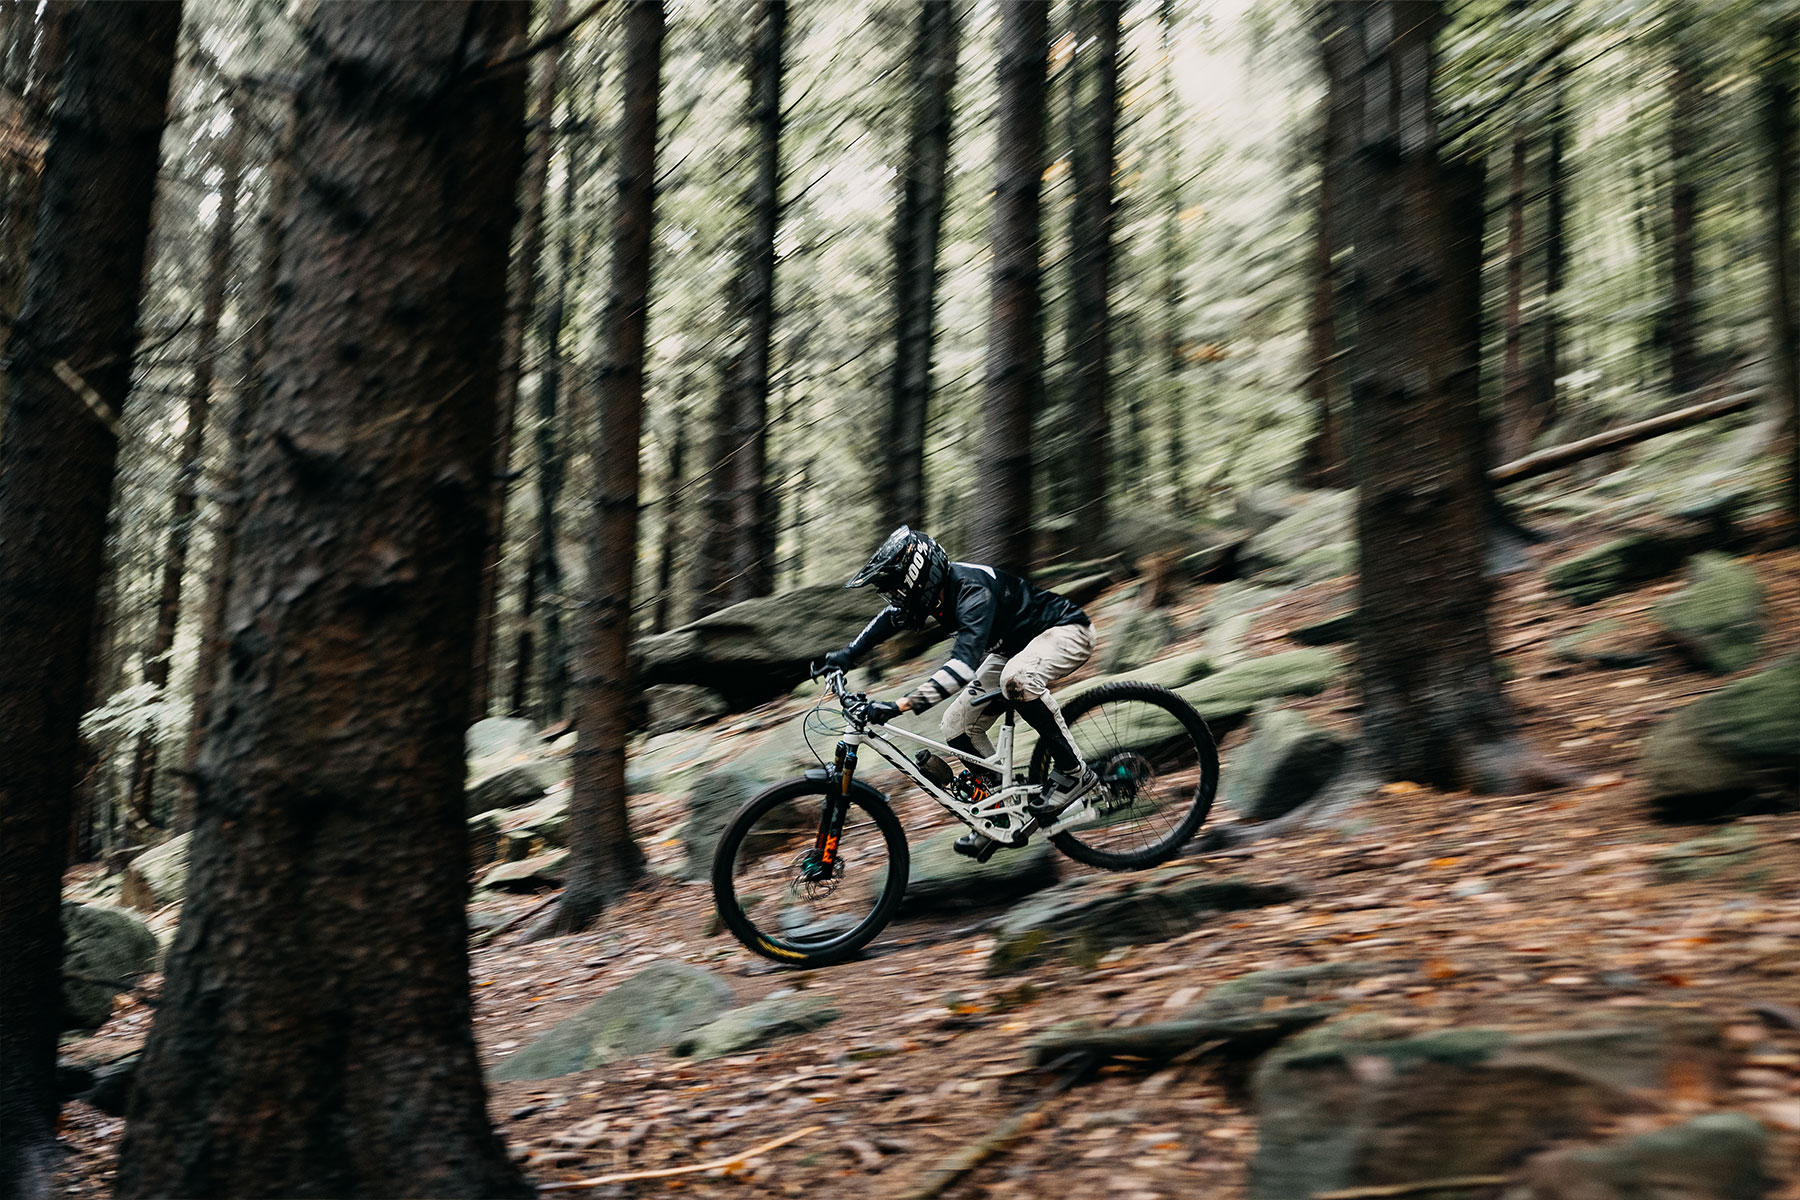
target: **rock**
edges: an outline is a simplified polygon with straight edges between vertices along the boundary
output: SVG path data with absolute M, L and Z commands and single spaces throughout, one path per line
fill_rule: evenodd
M 1638 584 L 1662 577 L 1678 569 L 1688 553 L 1686 540 L 1655 533 L 1636 533 L 1604 544 L 1553 565 L 1546 574 L 1551 586 L 1577 604 L 1586 605 L 1627 590 Z
M 669 684 L 652 686 L 646 689 L 643 696 L 647 711 L 646 729 L 651 736 L 704 724 L 724 714 L 727 710 L 726 702 L 718 693 L 710 689 L 694 685 Z
M 1271 577 L 1297 580 L 1301 574 L 1320 579 L 1339 572 L 1316 573 L 1325 567 L 1342 561 L 1344 546 L 1354 551 L 1355 491 L 1327 489 L 1305 495 L 1291 514 L 1256 534 L 1244 549 L 1244 562 L 1249 571 L 1270 573 Z M 1299 568 L 1303 560 L 1309 565 Z
M 735 813 L 765 785 L 739 771 L 723 769 L 702 776 L 695 784 L 688 798 L 689 818 L 682 832 L 685 855 L 683 875 L 691 879 L 703 879 L 709 877 L 713 855 L 719 837 Z
M 1552 643 L 1551 650 L 1556 657 L 1565 662 L 1590 664 L 1612 668 L 1630 668 L 1648 665 L 1656 660 L 1654 654 L 1640 644 L 1635 634 L 1622 622 L 1612 618 L 1605 618 L 1590 623 Z
M 1213 663 L 1221 669 L 1245 660 L 1250 656 L 1249 639 L 1256 620 L 1256 613 L 1246 611 L 1234 613 L 1217 622 L 1206 633 L 1203 648 Z
M 564 879 L 568 851 L 560 849 L 520 860 L 501 862 L 488 869 L 481 877 L 478 887 L 506 891 L 531 892 L 560 886 Z
M 1213 914 L 1288 902 L 1299 894 L 1286 884 L 1263 884 L 1238 878 L 1216 879 L 1190 866 L 1177 866 L 1135 876 L 1082 878 L 1058 885 L 1013 908 L 999 923 L 987 965 L 990 975 L 1017 971 L 1057 957 L 1089 965 L 1113 947 L 1162 942 L 1203 925 Z
M 1347 757 L 1348 745 L 1335 734 L 1314 725 L 1303 714 L 1289 710 L 1272 709 L 1259 712 L 1253 721 L 1250 741 L 1238 751 L 1225 785 L 1223 800 L 1248 821 L 1266 821 L 1280 817 L 1311 800 L 1340 772 Z
M 1350 642 L 1356 635 L 1356 613 L 1348 612 L 1290 630 L 1285 636 L 1306 646 L 1325 646 Z
M 495 811 L 470 816 L 467 821 L 469 854 L 469 863 L 472 870 L 478 871 L 495 860 L 499 852 L 499 821 Z
M 728 985 L 714 973 L 684 962 L 667 960 L 653 963 L 561 1022 L 497 1065 L 491 1076 L 500 1081 L 553 1078 L 594 1068 L 668 1045 L 732 1007 L 735 999 Z
M 1337 961 L 1251 972 L 1214 986 L 1182 1013 L 1185 1019 L 1218 1018 L 1248 1014 L 1295 1004 L 1329 1003 L 1336 1001 L 1345 985 L 1382 975 L 1412 973 L 1408 964 L 1379 961 Z
M 87 1085 L 72 1096 L 111 1116 L 122 1117 L 127 1113 L 134 1088 L 141 1055 L 134 1052 L 126 1056 L 91 1068 Z
M 1255 1074 L 1254 1091 L 1261 1136 L 1249 1179 L 1251 1200 L 1287 1200 L 1333 1190 L 1501 1172 L 1554 1142 L 1590 1131 L 1611 1118 L 1642 1105 L 1644 1096 L 1711 1089 L 1722 1079 L 1723 1058 L 1718 1028 L 1696 1018 L 1671 1017 L 1667 1022 L 1517 1035 L 1490 1029 L 1451 1029 L 1414 1036 L 1372 1040 L 1355 1021 L 1312 1030 L 1268 1055 Z
M 1704 1115 L 1675 1126 L 1589 1148 L 1556 1151 L 1537 1158 L 1527 1167 L 1523 1200 L 1762 1200 L 1774 1183 L 1763 1167 L 1770 1135 L 1760 1122 L 1740 1112 Z
M 62 907 L 64 946 L 62 966 L 63 1029 L 91 1030 L 100 1027 L 111 1015 L 114 995 L 135 985 L 139 978 L 153 969 L 160 947 L 147 925 L 130 914 L 116 908 L 65 902 Z
M 1065 704 L 1073 697 L 1093 688 L 1121 682 L 1142 682 L 1175 689 L 1212 674 L 1215 668 L 1209 652 L 1199 650 L 1161 659 L 1132 670 L 1087 680 L 1058 694 L 1059 701 Z
M 879 600 L 864 590 L 846 590 L 836 583 L 796 589 L 739 603 L 666 633 L 637 639 L 633 649 L 641 684 L 694 684 L 717 692 L 734 712 L 785 695 L 807 676 L 809 664 L 827 652 L 848 643 L 879 608 Z
M 1305 648 L 1269 655 L 1236 664 L 1177 690 L 1209 721 L 1233 722 L 1246 716 L 1264 701 L 1299 695 L 1314 695 L 1327 689 L 1344 670 L 1338 654 L 1326 648 Z
M 840 1014 L 829 997 L 795 994 L 770 998 L 726 1012 L 676 1041 L 671 1048 L 674 1055 L 703 1060 L 741 1052 L 762 1046 L 781 1037 L 813 1031 L 837 1019 Z
M 985 865 L 953 852 L 952 844 L 964 831 L 959 824 L 911 844 L 907 889 L 899 912 L 904 914 L 971 909 L 1007 904 L 1058 882 L 1060 857 L 1047 839 L 1039 839 L 1020 849 L 1002 849 Z M 869 881 L 872 894 L 878 894 L 886 881 L 885 869 Z
M 1180 562 L 1184 573 L 1196 578 L 1210 572 L 1231 555 L 1232 548 L 1244 542 L 1245 532 L 1235 528 L 1194 524 L 1156 515 L 1145 511 L 1116 514 L 1110 518 L 1102 535 L 1102 542 L 1128 563 L 1140 565 L 1157 558 L 1170 558 Z M 1056 590 L 1065 595 L 1070 594 L 1060 585 Z
M 1166 614 L 1158 610 L 1137 610 L 1128 614 L 1113 626 L 1102 645 L 1099 668 L 1103 674 L 1114 674 L 1139 668 L 1155 660 L 1173 638 L 1173 623 Z
M 469 783 L 466 790 L 467 812 L 471 815 L 539 800 L 551 787 L 568 780 L 570 767 L 566 760 L 534 758 L 508 764 Z
M 1752 568 L 1729 556 L 1714 551 L 1697 555 L 1689 562 L 1686 587 L 1656 604 L 1654 614 L 1658 625 L 1681 650 L 1700 667 L 1717 674 L 1730 674 L 1754 663 L 1759 655 L 1758 644 L 1763 632 L 1761 613 L 1763 590 Z
M 1653 856 L 1658 880 L 1667 884 L 1735 873 L 1749 867 L 1754 859 L 1757 841 L 1754 830 L 1732 824 L 1660 849 Z
M 179 903 L 184 899 L 187 880 L 189 846 L 191 834 L 183 833 L 142 854 L 134 860 L 128 871 L 135 873 L 146 887 L 151 907 L 158 908 Z
M 568 844 L 565 836 L 569 805 L 572 797 L 572 787 L 561 787 L 533 804 L 488 814 L 495 818 L 497 836 L 515 842 L 521 839 L 540 840 L 549 846 L 563 847 Z
M 469 727 L 465 734 L 465 752 L 467 760 L 472 764 L 491 759 L 508 759 L 533 752 L 539 744 L 535 723 L 522 718 L 492 717 L 478 721 Z
M 1791 655 L 1670 714 L 1651 730 L 1643 745 L 1642 770 L 1651 798 L 1662 805 L 1718 807 L 1759 791 L 1793 793 L 1800 776 L 1800 656 Z

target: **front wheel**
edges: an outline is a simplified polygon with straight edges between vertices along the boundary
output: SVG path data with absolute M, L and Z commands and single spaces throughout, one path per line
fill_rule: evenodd
M 1100 776 L 1099 788 L 1089 800 L 1094 813 L 1088 821 L 1051 839 L 1058 849 L 1077 861 L 1107 870 L 1135 869 L 1155 865 L 1174 857 L 1198 829 L 1209 812 L 1217 790 L 1219 770 L 1216 744 L 1202 717 L 1184 700 L 1168 688 L 1124 681 L 1092 689 L 1061 705 L 1076 751 Z M 1048 748 L 1040 743 L 1032 759 L 1032 779 L 1042 781 L 1048 768 Z
M 844 797 L 832 779 L 797 778 L 770 786 L 747 802 L 723 832 L 714 854 L 712 881 L 716 906 L 722 922 L 745 947 L 776 962 L 805 967 L 824 966 L 851 958 L 876 937 L 891 919 L 904 894 L 909 868 L 908 847 L 898 818 L 879 797 L 859 787 Z M 826 855 L 825 843 L 835 827 L 837 840 Z M 832 820 L 834 810 L 842 813 L 841 827 Z

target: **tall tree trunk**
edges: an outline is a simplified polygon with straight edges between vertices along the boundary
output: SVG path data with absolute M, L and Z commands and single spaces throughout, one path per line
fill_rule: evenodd
M 566 468 L 563 426 L 567 416 L 560 411 L 563 369 L 561 336 L 570 274 L 574 271 L 574 203 L 581 176 L 578 136 L 568 140 L 553 295 L 542 316 L 539 337 L 543 350 L 535 432 L 538 508 L 530 570 L 534 580 L 538 612 L 525 611 L 516 675 L 527 678 L 531 673 L 530 631 L 541 631 L 539 652 L 542 664 L 541 704 L 536 715 L 545 725 L 562 719 L 567 704 L 568 664 L 561 623 L 563 584 L 557 550 L 559 535 L 558 509 Z
M 1161 56 L 1161 104 L 1163 109 L 1161 276 L 1159 287 L 1162 309 L 1158 332 L 1159 356 L 1166 382 L 1165 395 L 1169 436 L 1169 465 L 1175 510 L 1180 514 L 1187 509 L 1187 475 L 1186 426 L 1188 422 L 1182 376 L 1185 366 L 1182 354 L 1182 197 L 1180 104 L 1175 82 L 1174 60 L 1176 15 L 1173 0 L 1161 0 L 1158 7 L 1159 45 Z
M 1510 146 L 1507 201 L 1506 282 L 1503 312 L 1502 419 L 1499 451 L 1508 460 L 1527 452 L 1539 431 L 1531 383 L 1527 375 L 1524 358 L 1525 333 L 1524 304 L 1526 249 L 1525 222 L 1527 204 L 1528 140 L 1521 131 L 1513 136 Z
M 878 496 L 885 529 L 904 524 L 919 528 L 924 519 L 924 449 L 932 387 L 940 231 L 945 205 L 954 86 L 959 42 L 955 4 L 930 2 L 919 4 L 917 30 L 910 60 L 912 105 L 907 153 L 899 184 L 899 198 L 893 234 L 896 355 L 890 379 L 887 436 L 882 451 Z
M 45 154 L 23 304 L 7 351 L 8 403 L 0 440 L 0 622 L 7 644 L 0 658 L 0 962 L 0 1195 L 46 1196 L 54 1161 L 55 1053 L 61 1018 L 61 884 L 69 845 L 82 705 L 117 447 L 117 416 L 130 390 L 137 315 L 164 117 L 181 11 L 179 4 L 119 2 L 75 7 L 66 14 L 68 41 L 55 131 Z
M 733 461 L 731 579 L 726 593 L 732 602 L 768 594 L 773 588 L 774 546 L 778 517 L 767 461 L 770 354 L 774 320 L 775 240 L 780 214 L 780 138 L 782 126 L 781 91 L 787 7 L 786 0 L 757 0 L 751 70 L 751 118 L 757 134 L 756 172 L 749 203 L 750 221 L 742 261 L 742 344 L 729 385 L 733 394 L 734 440 L 741 449 Z
M 1800 539 L 1800 312 L 1795 311 L 1800 299 L 1800 273 L 1795 235 L 1794 173 L 1796 168 L 1796 74 L 1800 67 L 1800 21 L 1790 20 L 1774 29 L 1761 85 L 1761 118 L 1768 160 L 1766 169 L 1769 189 L 1767 248 L 1769 276 L 1768 304 L 1771 339 L 1771 389 L 1784 416 L 1784 452 L 1786 476 L 1786 503 L 1796 539 Z
M 554 106 L 563 44 L 560 38 L 545 48 L 536 59 L 532 84 L 533 121 L 529 134 L 529 152 L 519 194 L 518 247 L 504 321 L 495 435 L 496 451 L 490 488 L 487 545 L 484 555 L 476 633 L 472 711 L 477 719 L 486 715 L 494 682 L 493 669 L 501 564 L 505 549 L 506 523 L 518 392 L 524 364 L 526 337 L 535 311 L 544 223 L 544 204 L 553 145 Z M 552 29 L 563 23 L 567 0 L 551 0 L 546 23 Z
M 1040 204 L 1044 149 L 1048 6 L 1039 0 L 1001 0 L 999 43 L 1000 114 L 996 140 L 996 189 L 990 235 L 993 259 L 983 425 L 972 554 L 977 560 L 1012 569 L 1026 569 L 1032 558 L 1032 484 L 1033 414 L 1041 405 L 1043 385 L 1042 304 L 1040 288 Z
M 637 559 L 640 443 L 656 172 L 661 53 L 665 17 L 661 0 L 642 0 L 625 9 L 621 115 L 616 139 L 618 176 L 612 250 L 612 278 L 603 323 L 610 345 L 598 382 L 602 443 L 592 520 L 587 532 L 588 580 L 583 604 L 578 669 L 572 687 L 578 736 L 572 784 L 569 877 L 560 901 L 528 933 L 534 938 L 586 929 L 644 870 L 644 856 L 630 834 L 625 776 L 628 712 L 635 695 L 630 676 L 632 608 Z
M 194 773 L 210 715 L 210 705 L 224 648 L 224 618 L 235 561 L 238 530 L 243 510 L 243 470 L 251 421 L 262 394 L 269 338 L 270 315 L 274 309 L 280 262 L 281 216 L 287 207 L 293 175 L 291 158 L 297 115 L 291 102 L 284 104 L 284 117 L 270 161 L 268 191 L 258 219 L 259 255 L 256 279 L 245 307 L 250 314 L 243 340 L 242 373 L 227 434 L 205 601 L 192 685 L 193 696 L 174 826 L 179 833 L 191 830 L 197 796 Z M 249 117 L 242 108 L 233 117 L 240 124 Z
M 732 348 L 723 366 L 708 418 L 705 485 L 700 504 L 703 527 L 700 539 L 698 583 L 694 600 L 694 616 L 704 616 L 727 606 L 730 602 L 733 549 L 732 493 L 737 458 L 744 450 L 735 442 L 734 393 L 729 383 L 738 371 L 734 360 L 740 349 Z M 726 312 L 737 310 L 740 281 L 735 275 L 726 287 Z
M 1484 572 L 1484 504 L 1486 496 L 1478 389 L 1477 279 L 1468 278 L 1481 261 L 1463 210 L 1474 187 L 1439 159 L 1432 85 L 1434 35 L 1444 19 L 1437 0 L 1408 0 L 1384 5 L 1335 6 L 1367 90 L 1344 99 L 1353 163 L 1342 203 L 1352 259 L 1344 299 L 1353 303 L 1355 331 L 1349 374 L 1360 565 L 1358 647 L 1364 739 L 1372 764 L 1385 777 L 1451 788 L 1502 787 L 1518 773 L 1510 717 L 1493 664 L 1487 618 L 1489 587 Z
M 525 39 L 525 4 L 321 5 L 303 11 L 294 156 L 304 180 L 285 211 L 282 287 L 271 321 L 266 395 L 254 414 L 228 629 L 231 668 L 220 681 L 201 763 L 188 895 L 131 1106 L 116 1180 L 118 1196 L 373 1195 L 530 1196 L 489 1123 L 470 1021 L 464 755 L 506 287 L 506 258 L 522 149 L 523 79 L 483 65 Z
M 1074 474 L 1076 512 L 1083 527 L 1097 530 L 1105 528 L 1111 461 L 1110 407 L 1111 403 L 1109 288 L 1113 256 L 1114 168 L 1118 86 L 1118 49 L 1123 0 L 1078 0 L 1072 96 L 1079 116 L 1072 152 L 1073 198 L 1070 229 L 1070 301 L 1068 309 L 1067 349 L 1070 359 L 1070 400 L 1075 407 L 1079 468 Z M 1132 449 L 1142 446 L 1134 427 Z M 1137 472 L 1132 470 L 1126 479 L 1135 484 Z
M 1314 221 L 1313 282 L 1308 324 L 1308 370 L 1305 383 L 1315 411 L 1315 424 L 1303 450 L 1298 476 L 1302 485 L 1310 487 L 1340 487 L 1347 483 L 1338 354 L 1335 257 L 1338 246 L 1335 228 L 1341 177 L 1346 170 L 1344 118 L 1353 50 L 1342 33 L 1335 37 L 1328 6 L 1318 17 L 1322 22 L 1320 56 L 1327 89 L 1319 121 L 1319 180 Z
M 661 633 L 671 627 L 676 609 L 674 595 L 675 561 L 682 538 L 682 519 L 681 491 L 684 483 L 687 431 L 687 422 L 678 411 L 674 424 L 674 434 L 669 453 L 661 502 L 661 537 L 656 578 L 656 598 L 653 611 L 652 632 Z
M 219 155 L 221 177 L 215 221 L 209 239 L 206 288 L 195 338 L 195 361 L 188 399 L 179 466 L 162 566 L 156 623 L 146 655 L 145 680 L 161 692 L 168 686 L 171 654 L 180 617 L 183 586 L 204 461 L 205 434 L 208 425 L 217 356 L 219 327 L 229 282 L 232 246 L 242 175 L 246 117 L 240 102 L 233 96 L 232 121 Z M 154 781 L 161 730 L 140 732 L 134 751 L 128 806 L 139 820 L 155 826 Z
M 1566 217 L 1568 195 L 1566 153 L 1570 120 L 1567 103 L 1567 63 L 1560 54 L 1554 69 L 1545 162 L 1544 235 L 1544 292 L 1534 361 L 1532 367 L 1532 398 L 1540 430 L 1548 427 L 1560 417 L 1558 382 L 1561 372 L 1562 306 L 1567 262 Z
M 1677 395 L 1690 392 L 1702 385 L 1698 346 L 1698 304 L 1696 290 L 1696 239 L 1695 226 L 1700 166 L 1696 152 L 1701 92 L 1699 50 L 1687 26 L 1693 15 L 1682 7 L 1671 18 L 1677 21 L 1671 65 L 1669 148 L 1670 158 L 1670 299 L 1664 325 L 1669 357 L 1670 386 Z

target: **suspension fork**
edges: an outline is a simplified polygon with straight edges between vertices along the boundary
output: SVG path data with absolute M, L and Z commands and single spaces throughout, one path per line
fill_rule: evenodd
M 833 771 L 828 778 L 837 785 L 835 793 L 828 794 L 822 810 L 815 846 L 815 859 L 823 877 L 829 878 L 835 866 L 838 846 L 849 808 L 849 795 L 856 767 L 860 736 L 840 741 L 837 746 Z

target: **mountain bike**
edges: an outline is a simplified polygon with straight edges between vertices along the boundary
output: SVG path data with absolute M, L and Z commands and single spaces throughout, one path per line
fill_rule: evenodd
M 745 947 L 777 962 L 809 968 L 837 963 L 857 955 L 890 922 L 904 897 L 911 860 L 905 831 L 885 795 L 857 776 L 858 756 L 866 748 L 897 769 L 958 820 L 991 840 L 977 859 L 1020 847 L 1041 833 L 1071 859 L 1106 870 L 1140 869 L 1176 856 L 1206 818 L 1216 792 L 1219 768 L 1215 741 L 1201 716 L 1175 692 L 1154 685 L 1124 681 L 1092 688 L 1061 705 L 1075 748 L 1099 776 L 1099 787 L 1042 824 L 1030 806 L 1044 792 L 1049 746 L 1038 742 L 1024 771 L 1015 762 L 1015 713 L 1002 691 L 990 691 L 970 701 L 977 708 L 999 706 L 992 758 L 978 758 L 903 727 L 871 722 L 867 695 L 848 691 L 842 670 L 824 674 L 824 695 L 806 719 L 818 719 L 833 699 L 842 718 L 834 763 L 768 787 L 745 803 L 721 834 L 713 859 L 712 882 L 720 920 Z M 967 769 L 957 778 L 946 763 L 960 759 Z M 921 747 L 910 756 L 902 741 Z

